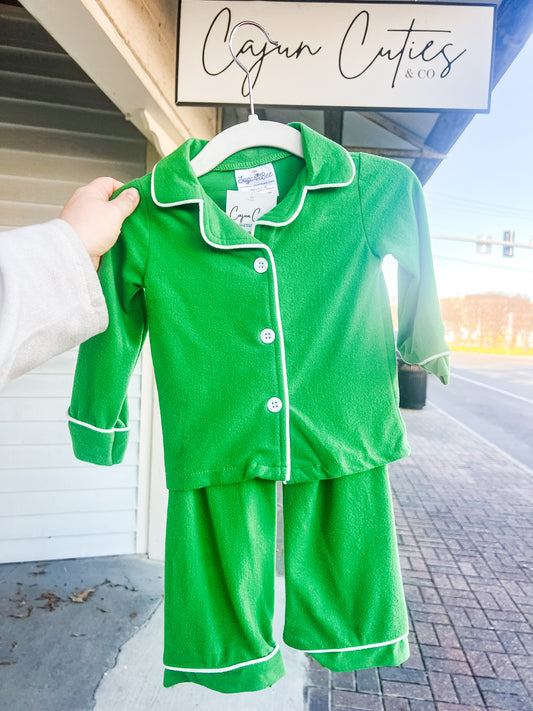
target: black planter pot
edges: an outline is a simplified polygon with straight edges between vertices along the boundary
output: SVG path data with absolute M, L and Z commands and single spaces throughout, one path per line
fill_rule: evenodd
M 399 385 L 400 407 L 407 409 L 422 409 L 426 403 L 427 379 L 427 373 L 424 369 L 417 365 L 411 365 L 406 363 L 402 360 L 398 358 L 398 381 Z

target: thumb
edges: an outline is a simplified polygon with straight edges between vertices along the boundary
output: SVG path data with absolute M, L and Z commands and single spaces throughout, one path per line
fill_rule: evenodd
M 120 210 L 122 219 L 124 219 L 132 213 L 137 206 L 140 198 L 139 193 L 136 188 L 129 188 L 121 193 L 121 194 L 112 201 L 113 205 Z

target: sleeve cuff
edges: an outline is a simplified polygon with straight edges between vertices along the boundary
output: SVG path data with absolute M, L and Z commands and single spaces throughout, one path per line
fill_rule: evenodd
M 449 364 L 449 352 L 445 352 L 431 357 L 419 363 L 419 365 L 427 371 L 434 375 L 446 386 L 449 382 L 450 367 Z
M 109 429 L 101 429 L 73 418 L 69 415 L 69 428 L 74 453 L 77 459 L 99 465 L 110 466 L 120 463 L 124 457 L 128 441 L 130 428 L 125 426 Z

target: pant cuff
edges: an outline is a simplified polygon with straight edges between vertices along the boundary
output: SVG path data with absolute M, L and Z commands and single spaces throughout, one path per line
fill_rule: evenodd
M 218 671 L 181 670 L 165 667 L 163 683 L 164 687 L 169 687 L 180 683 L 191 682 L 222 693 L 237 693 L 251 691 L 257 691 L 271 686 L 285 675 L 285 668 L 280 649 L 276 647 L 275 654 L 267 656 L 263 659 L 246 664 L 227 667 Z
M 360 669 L 387 666 L 398 666 L 405 662 L 410 656 L 408 636 L 406 635 L 390 643 L 379 645 L 371 645 L 353 648 L 329 650 L 303 650 L 323 666 L 335 672 L 353 671 Z

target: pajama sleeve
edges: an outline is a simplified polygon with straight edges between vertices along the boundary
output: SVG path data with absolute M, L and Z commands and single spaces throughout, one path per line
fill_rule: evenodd
M 398 324 L 397 347 L 402 359 L 408 364 L 418 364 L 447 384 L 449 379 L 449 350 L 446 343 L 436 287 L 432 260 L 429 230 L 422 188 L 414 173 L 401 163 L 387 159 L 361 154 L 359 181 L 363 224 L 371 249 L 380 259 L 390 254 L 398 261 Z
M 123 188 L 134 186 L 141 191 L 141 201 L 134 213 L 124 222 L 121 233 L 115 245 L 102 259 L 98 274 L 107 305 L 110 320 L 107 330 L 82 344 L 79 352 L 69 413 L 69 426 L 75 456 L 79 459 L 102 465 L 112 465 L 122 461 L 127 445 L 129 429 L 128 420 L 127 388 L 145 340 L 147 325 L 144 291 L 144 279 L 148 248 L 148 228 L 146 210 L 140 186 L 135 182 Z

